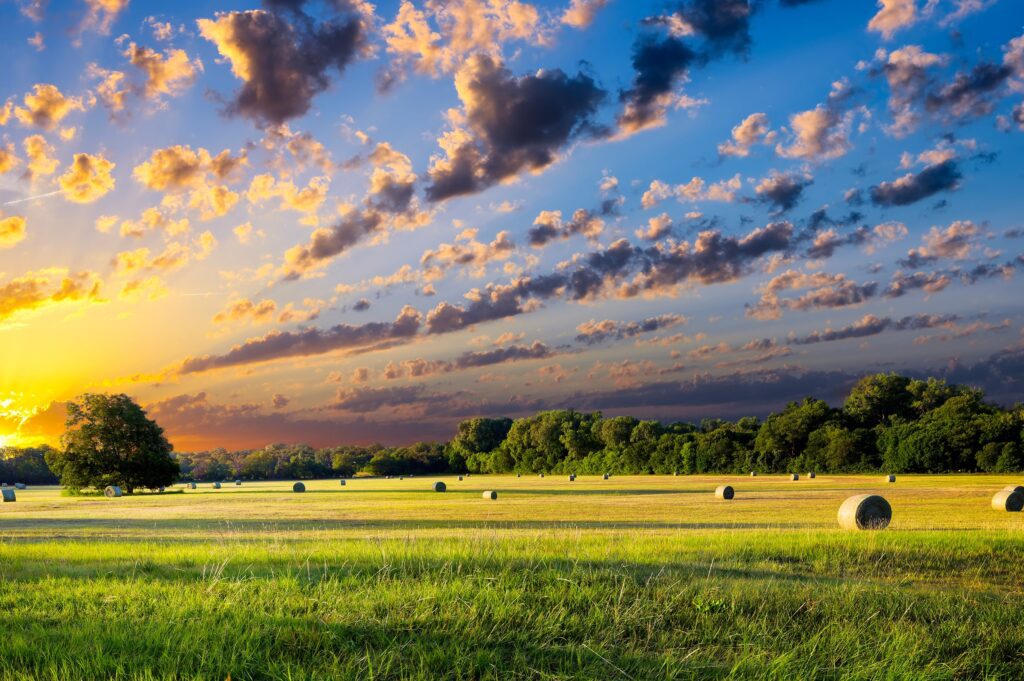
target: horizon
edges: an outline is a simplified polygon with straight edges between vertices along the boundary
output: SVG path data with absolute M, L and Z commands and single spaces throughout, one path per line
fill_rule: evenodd
M 712 15 L 706 2 L 672 5 L 607 0 L 408 2 L 236 2 L 216 13 L 194 0 L 177 4 L 174 14 L 150 14 L 141 3 L 19 0 L 0 4 L 0 54 L 9 66 L 0 104 L 0 447 L 53 443 L 63 428 L 63 404 L 84 392 L 127 392 L 161 424 L 178 452 L 251 449 L 254 443 L 408 444 L 450 436 L 460 419 L 568 408 L 671 422 L 767 414 L 808 395 L 835 405 L 861 375 L 893 372 L 975 386 L 1002 406 L 1024 400 L 1024 303 L 1018 293 L 1024 254 L 1019 189 L 1024 172 L 1024 12 L 1012 2 L 844 3 L 835 0 L 725 1 L 728 12 Z

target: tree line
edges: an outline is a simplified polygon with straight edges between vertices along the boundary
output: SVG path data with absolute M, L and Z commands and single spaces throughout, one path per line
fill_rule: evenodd
M 601 413 L 554 409 L 518 419 L 477 417 L 461 422 L 453 439 L 446 443 L 420 442 L 410 446 L 386 447 L 381 445 L 316 448 L 305 445 L 272 444 L 260 449 L 236 451 L 220 450 L 174 454 L 175 469 L 161 462 L 160 476 L 135 475 L 139 485 L 174 476 L 181 480 L 283 480 L 380 475 L 459 473 L 505 473 L 656 474 L 821 472 L 1012 472 L 1024 470 L 1024 404 L 1007 409 L 986 401 L 981 390 L 936 379 L 915 379 L 895 374 L 874 374 L 859 380 L 838 409 L 814 397 L 791 403 L 766 418 L 746 417 L 736 420 L 706 419 L 697 424 L 685 422 L 666 423 L 623 416 L 605 418 Z M 82 428 L 102 428 L 83 416 L 84 409 L 75 408 L 61 449 L 6 450 L 0 458 L 0 479 L 42 483 L 70 475 L 81 484 L 100 465 L 81 453 L 97 436 Z M 132 444 L 140 454 L 167 445 L 158 427 L 125 403 L 126 396 L 115 396 L 120 409 L 142 424 L 147 442 Z M 87 396 L 100 417 L 95 396 Z

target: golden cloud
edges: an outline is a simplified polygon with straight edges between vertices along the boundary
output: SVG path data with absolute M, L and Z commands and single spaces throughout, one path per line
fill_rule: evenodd
M 23 106 L 14 107 L 14 115 L 24 126 L 33 126 L 52 131 L 68 115 L 73 111 L 85 111 L 85 105 L 81 98 L 65 97 L 57 87 L 51 84 L 37 84 L 33 86 L 33 92 L 24 94 Z
M 116 164 L 99 155 L 92 155 L 84 153 L 75 154 L 73 163 L 59 179 L 59 183 L 67 200 L 77 203 L 90 203 L 94 202 L 114 189 L 116 180 L 110 175 Z

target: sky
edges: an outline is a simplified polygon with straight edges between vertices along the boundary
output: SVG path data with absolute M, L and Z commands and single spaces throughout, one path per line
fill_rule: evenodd
M 570 408 L 673 421 L 763 415 L 810 394 L 837 404 L 858 376 L 887 370 L 976 385 L 1002 405 L 1024 400 L 1024 214 L 1024 5 L 1014 0 L 685 0 L 679 3 L 627 0 L 284 0 L 154 3 L 132 0 L 0 0 L 0 377 L 0 446 L 57 442 L 68 401 L 85 392 L 127 392 L 146 408 L 179 451 L 304 442 L 315 446 L 448 439 L 460 419 Z

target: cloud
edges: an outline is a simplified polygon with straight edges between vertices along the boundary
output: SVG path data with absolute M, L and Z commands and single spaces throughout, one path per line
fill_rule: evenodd
M 917 21 L 916 0 L 878 0 L 879 12 L 871 18 L 868 24 L 868 30 L 879 33 L 887 40 L 891 39 L 896 32 L 913 24 Z
M 794 114 L 789 118 L 790 143 L 787 145 L 781 142 L 776 145 L 776 153 L 782 157 L 816 161 L 834 159 L 844 156 L 853 147 L 849 137 L 855 112 L 843 113 L 833 106 L 820 104 L 813 109 Z
M 189 145 L 175 145 L 154 151 L 148 160 L 133 168 L 133 175 L 138 182 L 147 188 L 155 191 L 172 192 L 201 188 L 212 180 L 225 181 L 235 176 L 238 170 L 247 165 L 247 157 L 244 153 L 234 157 L 227 148 L 214 157 L 204 147 L 194 151 Z
M 841 235 L 834 229 L 823 230 L 815 235 L 812 245 L 807 252 L 808 257 L 819 259 L 826 259 L 832 257 L 836 249 L 844 245 L 853 245 L 862 246 L 867 253 L 872 253 L 876 250 L 888 244 L 905 238 L 909 232 L 903 223 L 895 221 L 889 221 L 876 225 L 873 229 L 863 225 L 845 235 Z
M 445 272 L 455 267 L 466 267 L 474 276 L 484 276 L 488 264 L 507 260 L 514 252 L 516 247 L 512 241 L 510 233 L 506 231 L 500 231 L 492 242 L 484 243 L 476 240 L 477 231 L 473 229 L 462 230 L 456 238 L 456 242 L 452 244 L 441 244 L 434 249 L 428 249 L 421 256 L 420 263 L 425 269 L 427 279 L 439 278 Z
M 42 270 L 30 271 L 21 276 L 0 282 L 0 322 L 6 321 L 17 315 L 27 312 L 65 303 L 102 302 L 100 295 L 100 283 L 98 275 L 90 271 L 72 272 L 62 268 L 51 268 Z
M 563 220 L 561 211 L 541 211 L 535 219 L 532 226 L 528 232 L 528 241 L 533 248 L 542 248 L 552 241 L 568 239 L 575 235 L 582 235 L 594 243 L 604 230 L 604 221 L 587 209 L 577 209 L 568 222 Z
M 753 113 L 748 116 L 739 124 L 731 129 L 731 139 L 718 145 L 718 153 L 723 156 L 747 157 L 755 144 L 773 145 L 777 136 L 775 132 L 771 130 L 766 113 Z
M 922 239 L 922 246 L 908 251 L 908 257 L 899 264 L 908 268 L 918 268 L 923 264 L 933 262 L 940 259 L 952 259 L 961 260 L 966 259 L 976 244 L 976 238 L 982 233 L 980 228 L 970 220 L 959 220 L 952 223 L 943 230 L 934 225 Z
M 880 318 L 872 314 L 867 314 L 852 324 L 836 329 L 827 328 L 822 331 L 815 330 L 802 337 L 792 338 L 787 342 L 798 345 L 805 345 L 844 340 L 852 338 L 862 338 L 877 335 L 891 329 L 896 331 L 929 329 L 938 327 L 949 328 L 959 320 L 959 316 L 954 314 L 942 315 L 919 314 L 898 318 L 884 317 Z
M 673 222 L 670 216 L 666 212 L 659 215 L 649 218 L 647 227 L 635 230 L 635 234 L 638 238 L 650 241 L 656 241 L 671 234 Z
M 950 159 L 928 166 L 917 173 L 909 173 L 891 182 L 883 182 L 870 188 L 871 201 L 876 205 L 886 207 L 893 206 L 902 206 L 911 204 L 943 191 L 950 191 L 958 188 L 962 177 L 957 160 Z
M 645 34 L 634 44 L 632 60 L 635 74 L 631 87 L 619 94 L 623 109 L 617 120 L 620 136 L 627 136 L 643 130 L 664 125 L 668 109 L 674 106 L 685 105 L 689 100 L 676 92 L 678 85 L 685 81 L 688 69 L 698 59 L 698 55 L 680 40 L 672 36 L 660 37 Z
M 894 122 L 886 130 L 897 138 L 906 136 L 916 128 L 919 117 L 914 105 L 922 96 L 930 82 L 927 70 L 946 64 L 947 58 L 943 55 L 926 52 L 916 45 L 908 45 L 887 54 L 883 51 L 879 52 L 881 63 L 880 72 L 884 74 L 890 89 L 888 106 Z
M 366 17 L 346 2 L 335 3 L 338 9 L 350 8 L 319 24 L 302 12 L 302 3 L 265 2 L 272 11 L 254 10 L 218 13 L 215 19 L 198 19 L 197 24 L 201 35 L 215 45 L 222 57 L 230 63 L 232 72 L 243 83 L 227 106 L 228 113 L 249 118 L 260 124 L 279 124 L 309 112 L 313 98 L 331 86 L 331 71 L 342 72 L 365 49 L 368 29 Z
M 55 173 L 60 164 L 58 160 L 52 157 L 55 149 L 40 135 L 31 135 L 22 140 L 27 159 L 26 176 L 33 181 L 41 177 L 49 176 Z
M 900 272 L 895 272 L 885 293 L 887 298 L 898 298 L 914 290 L 923 290 L 927 293 L 931 294 L 940 292 L 949 286 L 954 281 L 950 274 L 942 272 L 934 272 L 930 273 L 918 272 L 907 274 Z
M 64 198 L 69 201 L 82 204 L 93 203 L 104 196 L 115 188 L 115 180 L 111 174 L 116 164 L 99 155 L 92 155 L 84 153 L 74 154 L 73 164 L 58 179 Z
M 784 310 L 797 311 L 804 311 L 816 309 L 833 309 L 852 306 L 859 306 L 875 296 L 878 291 L 878 284 L 874 282 L 859 284 L 849 278 L 844 274 L 831 274 L 822 272 L 806 273 L 790 269 L 774 277 L 757 289 L 761 299 L 755 304 L 746 306 L 746 316 L 758 319 L 777 319 L 781 317 Z M 790 290 L 806 290 L 807 292 L 795 297 L 782 297 L 782 293 Z
M 132 65 L 142 70 L 145 75 L 145 81 L 142 87 L 142 93 L 148 99 L 154 100 L 164 96 L 178 96 L 194 83 L 198 72 L 203 71 L 203 63 L 198 59 L 192 60 L 182 49 L 172 49 L 164 51 L 163 55 L 153 49 L 141 46 L 131 42 L 125 53 Z
M 212 319 L 213 323 L 218 324 L 242 322 L 255 324 L 268 323 L 272 321 L 277 311 L 277 305 L 275 301 L 268 299 L 264 299 L 258 302 L 246 298 L 229 302 L 225 308 L 214 315 Z
M 0 211 L 0 250 L 11 248 L 23 241 L 26 235 L 26 220 L 24 216 L 5 216 Z
M 799 201 L 806 187 L 810 186 L 814 182 L 809 176 L 792 173 L 780 173 L 773 171 L 754 188 L 759 200 L 772 205 L 774 213 L 781 213 L 791 210 Z
M 577 328 L 578 335 L 574 337 L 576 341 L 588 345 L 594 345 L 611 340 L 620 340 L 667 329 L 686 324 L 688 320 L 681 315 L 670 313 L 648 318 L 639 321 L 621 322 L 606 319 L 600 322 L 593 320 L 580 324 Z
M 570 4 L 566 9 L 561 16 L 560 21 L 564 24 L 580 30 L 587 28 L 594 20 L 599 11 L 605 7 L 609 0 L 572 0 Z
M 743 185 L 738 173 L 731 178 L 707 185 L 704 179 L 694 176 L 689 182 L 672 186 L 660 180 L 655 180 L 651 182 L 648 188 L 641 197 L 641 204 L 644 209 L 651 209 L 667 198 L 674 196 L 681 203 L 705 201 L 733 202 L 736 198 L 736 193 Z
M 393 322 L 372 322 L 360 325 L 339 324 L 326 329 L 310 328 L 292 332 L 272 331 L 264 336 L 250 339 L 233 347 L 223 355 L 210 355 L 186 358 L 176 370 L 181 374 L 198 373 L 218 369 L 272 361 L 292 357 L 312 356 L 342 350 L 362 349 L 398 342 L 406 342 L 417 334 L 423 317 L 413 308 L 405 306 Z
M 24 94 L 22 106 L 14 106 L 13 112 L 18 121 L 27 126 L 32 126 L 48 130 L 54 130 L 72 111 L 85 111 L 85 105 L 80 97 L 67 97 L 53 84 L 34 84 L 32 92 Z
M 432 158 L 426 195 L 430 201 L 440 201 L 461 195 L 475 193 L 527 171 L 539 173 L 554 162 L 563 148 L 577 138 L 598 133 L 593 116 L 606 93 L 588 76 L 581 73 L 571 77 L 560 69 L 544 70 L 518 77 L 487 55 L 474 55 L 460 68 L 455 77 L 456 89 L 463 108 L 454 115 L 455 126 L 438 141 L 445 155 Z
M 8 143 L 4 146 L 0 146 L 0 176 L 11 171 L 20 163 L 20 159 L 17 157 L 13 143 Z
M 996 105 L 995 95 L 1013 74 L 1013 70 L 1010 65 L 984 62 L 976 65 L 968 72 L 958 72 L 952 81 L 938 90 L 929 93 L 925 100 L 926 109 L 932 113 L 941 112 L 958 119 L 979 117 L 990 114 Z
M 129 0 L 84 0 L 87 11 L 78 26 L 78 32 L 95 31 L 103 35 L 109 34 L 112 26 L 120 14 L 129 5 Z

